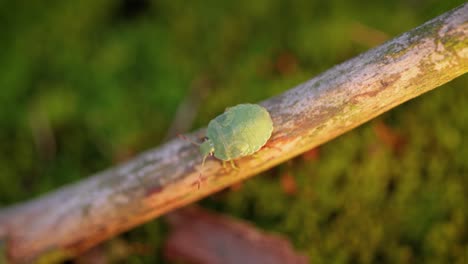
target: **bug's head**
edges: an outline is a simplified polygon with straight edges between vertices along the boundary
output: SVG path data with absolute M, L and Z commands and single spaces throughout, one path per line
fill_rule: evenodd
M 204 158 L 210 155 L 213 155 L 214 151 L 214 147 L 212 141 L 210 139 L 206 139 L 200 146 L 200 151 Z

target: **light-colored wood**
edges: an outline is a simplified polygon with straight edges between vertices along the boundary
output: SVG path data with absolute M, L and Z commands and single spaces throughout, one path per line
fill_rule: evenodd
M 13 262 L 28 262 L 42 257 L 61 258 L 75 255 L 106 239 L 184 205 L 191 203 L 244 179 L 253 176 L 335 137 L 408 100 L 437 87 L 467 72 L 468 68 L 468 4 L 464 4 L 378 47 L 339 65 L 300 85 L 278 96 L 261 103 L 271 112 L 275 128 L 267 147 L 258 152 L 257 158 L 246 157 L 236 161 L 240 170 L 223 169 L 220 160 L 208 159 L 202 174 L 206 179 L 199 190 L 195 184 L 199 176 L 201 158 L 196 147 L 180 139 L 174 139 L 163 145 L 147 152 L 122 165 L 97 174 L 77 183 L 65 187 L 29 202 L 4 209 L 0 213 L 0 245 L 3 245 L 8 256 Z M 191 136 L 203 135 L 202 131 Z

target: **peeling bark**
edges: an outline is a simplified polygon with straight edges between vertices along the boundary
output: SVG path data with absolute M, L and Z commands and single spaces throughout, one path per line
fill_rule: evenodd
M 104 171 L 75 184 L 67 186 L 34 200 L 0 211 L 0 244 L 2 240 L 8 256 L 13 262 L 29 262 L 41 256 L 73 256 L 104 240 L 174 209 L 198 200 L 221 189 L 259 173 L 331 139 L 410 99 L 439 86 L 467 72 L 468 68 L 468 4 L 464 4 L 378 47 L 339 65 L 300 85 L 276 97 L 261 102 L 271 113 L 275 128 L 267 147 L 259 151 L 258 158 L 246 157 L 236 161 L 241 170 L 223 169 L 219 161 L 212 159 L 208 160 L 203 171 L 206 180 L 199 190 L 194 184 L 199 174 L 201 159 L 197 148 L 182 140 L 175 139 L 155 149 L 149 151 L 120 166 Z M 202 131 L 192 134 L 193 137 L 203 135 Z

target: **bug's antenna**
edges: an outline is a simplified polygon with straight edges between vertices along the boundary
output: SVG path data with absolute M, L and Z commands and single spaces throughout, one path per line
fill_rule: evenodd
M 177 136 L 183 140 L 187 141 L 193 144 L 193 145 L 200 146 L 200 143 L 198 143 L 192 140 L 186 136 L 181 134 L 177 134 Z
M 209 155 L 205 155 L 203 158 L 202 163 L 201 170 L 203 170 L 206 159 L 208 156 Z
M 203 176 L 203 173 L 202 173 L 206 159 L 210 154 L 206 155 L 203 156 L 203 157 L 201 169 L 199 172 L 198 178 L 196 182 L 193 184 L 196 184 L 199 190 L 201 185 L 205 179 Z M 187 141 L 194 145 L 199 146 L 203 145 L 192 140 L 186 136 L 181 134 L 177 134 L 177 136 L 183 140 Z

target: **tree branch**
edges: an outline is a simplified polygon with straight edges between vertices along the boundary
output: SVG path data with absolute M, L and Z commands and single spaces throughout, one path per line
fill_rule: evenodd
M 2 241 L 9 258 L 16 262 L 28 262 L 41 256 L 73 256 L 104 240 L 174 209 L 193 202 L 239 181 L 246 179 L 327 141 L 406 101 L 443 84 L 468 71 L 468 4 L 464 4 L 382 45 L 327 71 L 299 86 L 262 103 L 271 113 L 275 128 L 273 135 L 268 144 L 271 148 L 264 148 L 259 153 L 259 158 L 246 157 L 237 161 L 240 171 L 223 169 L 219 161 L 212 159 L 207 161 L 203 174 L 207 179 L 199 190 L 194 184 L 199 174 L 201 159 L 197 149 L 181 139 L 175 139 L 155 149 L 149 151 L 120 166 L 108 170 L 29 202 L 0 211 L 0 246 Z M 204 135 L 201 131 L 191 136 Z

